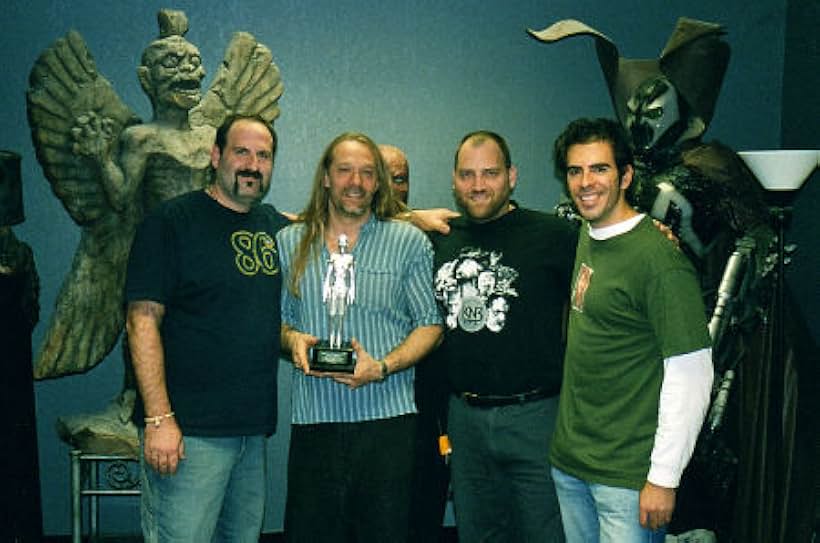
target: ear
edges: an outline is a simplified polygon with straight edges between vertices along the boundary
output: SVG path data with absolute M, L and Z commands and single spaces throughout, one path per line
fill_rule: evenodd
M 634 170 L 632 165 L 628 165 L 624 168 L 624 172 L 621 176 L 620 183 L 620 189 L 624 190 L 628 188 L 631 184 L 633 179 Z
M 219 162 L 221 157 L 221 153 L 219 148 L 217 145 L 213 145 L 211 149 L 210 158 L 211 156 L 211 164 L 215 171 L 218 167 Z
M 517 180 L 517 168 L 513 165 L 511 165 L 509 169 L 509 184 L 511 189 L 512 189 L 516 186 Z
M 323 182 L 322 184 L 324 188 L 328 188 L 330 187 L 330 183 L 329 178 L 327 171 L 325 171 L 323 178 Z
M 148 67 L 140 65 L 137 70 L 138 79 L 145 93 L 152 97 L 152 87 L 150 77 L 150 70 Z

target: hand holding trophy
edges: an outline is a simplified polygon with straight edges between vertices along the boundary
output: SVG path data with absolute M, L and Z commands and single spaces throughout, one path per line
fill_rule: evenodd
M 354 260 L 352 254 L 348 253 L 348 237 L 343 234 L 338 237 L 338 252 L 331 253 L 327 272 L 323 284 L 323 302 L 327 308 L 329 320 L 329 338 L 314 346 L 310 370 L 317 371 L 353 373 L 355 365 L 353 354 L 353 349 L 349 341 L 343 340 L 344 324 L 344 317 L 348 306 L 354 303 L 355 297 L 355 279 Z

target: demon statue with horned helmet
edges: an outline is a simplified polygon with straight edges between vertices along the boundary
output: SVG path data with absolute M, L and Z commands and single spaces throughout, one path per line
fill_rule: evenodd
M 81 237 L 70 272 L 64 280 L 49 327 L 34 366 L 35 378 L 42 379 L 89 371 L 113 349 L 125 321 L 122 294 L 127 259 L 135 230 L 143 215 L 161 201 L 206 186 L 210 169 L 210 152 L 216 129 L 229 114 L 256 114 L 271 123 L 279 116 L 278 100 L 284 89 L 270 50 L 246 32 L 235 32 L 209 90 L 203 95 L 200 87 L 205 74 L 198 48 L 184 38 L 189 24 L 182 11 L 162 10 L 158 13 L 159 37 L 145 48 L 137 74 L 141 85 L 151 102 L 154 118 L 143 124 L 121 100 L 109 82 L 99 74 L 83 38 L 73 30 L 42 53 L 31 70 L 27 102 L 33 142 L 45 176 L 73 220 L 81 227 Z M 134 454 L 137 450 L 136 430 L 130 420 L 135 390 L 126 370 L 126 387 L 109 409 L 98 415 L 62 418 L 57 428 L 62 437 L 77 447 L 102 452 Z
M 606 35 L 577 20 L 562 20 L 540 31 L 528 30 L 531 36 L 548 44 L 576 36 L 592 37 L 617 118 L 632 137 L 636 161 L 634 206 L 672 228 L 698 271 L 706 307 L 712 315 L 709 325 L 717 374 L 712 407 L 693 464 L 699 463 L 712 488 L 713 500 L 701 500 L 704 509 L 727 498 L 737 458 L 731 446 L 718 439 L 727 397 L 737 367 L 749 353 L 745 345 L 770 302 L 767 281 L 772 265 L 770 251 L 773 238 L 761 186 L 737 154 L 721 143 L 701 140 L 711 120 L 729 57 L 729 45 L 721 39 L 724 33 L 720 25 L 681 17 L 658 59 L 632 59 L 620 57 L 617 47 Z M 565 207 L 562 213 L 572 215 Z M 718 515 L 716 506 L 711 514 Z
M 720 252 L 721 237 L 727 234 L 731 243 L 738 237 L 766 226 L 768 213 L 763 200 L 763 191 L 753 175 L 733 150 L 717 142 L 704 143 L 701 139 L 711 120 L 729 57 L 729 45 L 722 40 L 723 31 L 720 25 L 681 17 L 659 59 L 631 59 L 620 57 L 616 46 L 603 34 L 579 21 L 563 20 L 541 31 L 530 31 L 531 35 L 544 42 L 554 42 L 571 36 L 592 36 L 595 40 L 597 53 L 617 117 L 631 135 L 635 149 L 637 187 L 634 204 L 673 228 L 697 266 L 704 266 L 709 253 Z

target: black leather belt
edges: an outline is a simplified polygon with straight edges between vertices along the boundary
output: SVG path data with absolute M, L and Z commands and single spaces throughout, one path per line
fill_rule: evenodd
M 469 392 L 463 392 L 458 394 L 468 405 L 476 407 L 493 407 L 527 403 L 528 402 L 549 397 L 553 395 L 548 389 L 541 388 L 517 394 L 505 395 L 480 394 Z

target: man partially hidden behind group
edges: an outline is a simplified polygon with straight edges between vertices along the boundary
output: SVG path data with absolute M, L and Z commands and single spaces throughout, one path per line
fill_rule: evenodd
M 343 133 L 331 142 L 318 163 L 309 204 L 299 216 L 299 222 L 281 231 L 277 237 L 285 286 L 282 299 L 282 345 L 290 351 L 294 360 L 291 439 L 288 466 L 288 486 L 285 519 L 286 540 L 313 543 L 326 541 L 399 542 L 407 539 L 416 419 L 413 393 L 414 365 L 436 345 L 441 336 L 440 319 L 432 292 L 432 247 L 422 232 L 408 224 L 391 219 L 404 209 L 390 190 L 390 173 L 376 145 L 364 134 Z M 332 253 L 338 253 L 338 236 L 346 235 L 355 264 L 356 284 L 355 302 L 346 309 L 345 329 L 356 354 L 354 373 L 321 373 L 311 369 L 308 349 L 328 336 L 328 314 L 322 300 L 322 282 Z
M 404 152 L 396 146 L 388 144 L 380 144 L 378 148 L 383 157 L 391 177 L 391 186 L 397 199 L 406 205 L 408 204 L 410 183 L 410 170 L 408 161 Z
M 710 343 L 698 281 L 690 261 L 652 225 L 651 218 L 635 210 L 630 200 L 634 168 L 631 148 L 622 127 L 614 121 L 580 119 L 570 124 L 554 143 L 555 171 L 584 220 L 576 252 L 564 372 L 558 419 L 549 454 L 568 541 L 635 542 L 664 541 L 664 529 L 674 513 L 676 487 L 690 458 L 708 405 L 713 375 Z
M 275 429 L 280 320 L 278 305 L 282 286 L 274 235 L 289 222 L 270 205 L 260 203 L 269 188 L 277 139 L 272 127 L 260 117 L 229 117 L 217 131 L 210 157 L 215 176 L 207 187 L 159 204 L 139 228 L 131 250 L 126 285 L 128 338 L 140 394 L 133 416 L 140 429 L 142 474 L 142 528 L 146 542 L 169 541 L 199 543 L 207 541 L 257 542 L 261 531 L 265 498 L 265 440 Z
M 425 542 L 436 543 L 443 535 L 443 522 L 446 509 L 449 482 L 448 449 L 446 440 L 442 443 L 442 436 L 446 434 L 446 418 L 448 394 L 443 364 L 433 356 L 428 356 L 414 367 L 415 374 L 414 395 L 417 411 L 415 450 L 415 462 L 408 537 L 410 542 Z M 394 145 L 380 144 L 379 149 L 391 175 L 391 185 L 395 196 L 406 205 L 409 199 L 410 167 L 406 154 Z M 417 225 L 427 230 L 446 231 L 447 221 L 459 214 L 440 210 L 431 210 L 444 213 L 430 219 L 438 222 Z M 424 211 L 415 210 L 413 214 L 417 217 Z

